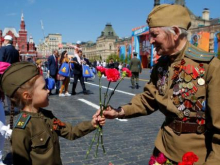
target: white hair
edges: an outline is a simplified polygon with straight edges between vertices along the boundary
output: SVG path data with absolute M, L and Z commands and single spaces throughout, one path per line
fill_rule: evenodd
M 186 38 L 188 34 L 187 30 L 186 30 L 182 28 L 176 27 L 179 29 L 180 33 L 180 37 L 182 38 Z M 171 34 L 176 34 L 174 30 L 173 31 L 173 27 L 161 27 L 161 29 L 162 29 L 166 32 L 173 33 Z

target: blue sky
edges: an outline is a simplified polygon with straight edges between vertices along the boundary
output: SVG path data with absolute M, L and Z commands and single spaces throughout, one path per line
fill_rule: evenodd
M 41 28 L 40 20 L 43 20 L 45 35 L 52 33 L 62 33 L 63 42 L 76 42 L 77 40 L 86 41 L 96 41 L 97 38 L 101 33 L 107 23 L 111 23 L 116 32 L 119 37 L 127 37 L 131 35 L 132 28 L 147 24 L 146 23 L 146 19 L 153 6 L 153 0 L 77 0 L 19 0 L 0 0 L 1 5 L 0 16 L 1 23 L 0 24 L 0 29 L 4 30 L 5 27 L 15 27 L 18 32 L 20 28 L 21 12 L 23 11 L 27 31 L 28 29 L 28 34 L 33 36 L 35 43 L 39 43 L 39 39 L 43 39 L 43 34 Z M 186 0 L 186 5 L 195 15 L 200 16 L 202 15 L 203 8 L 210 8 L 210 17 L 215 18 L 220 17 L 220 0 Z M 165 0 L 161 0 L 162 4 Z

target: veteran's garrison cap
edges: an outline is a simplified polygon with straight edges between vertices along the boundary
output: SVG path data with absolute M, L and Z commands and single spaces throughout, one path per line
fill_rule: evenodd
M 153 9 L 149 15 L 148 14 L 147 22 L 150 28 L 157 27 L 168 27 L 177 26 L 184 29 L 188 30 L 191 24 L 191 21 L 190 16 L 188 10 L 184 7 L 180 5 L 173 5 L 167 4 L 164 4 L 157 6 Z
M 4 92 L 7 96 L 12 97 L 16 90 L 29 80 L 35 76 L 39 74 L 39 72 L 36 66 L 33 64 L 29 62 L 16 62 L 7 68 L 3 74 L 1 78 L 1 87 Z

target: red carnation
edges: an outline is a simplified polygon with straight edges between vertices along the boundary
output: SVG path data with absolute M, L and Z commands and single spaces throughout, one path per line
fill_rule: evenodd
M 156 161 L 160 164 L 164 164 L 167 160 L 167 159 L 163 153 L 160 153 L 158 157 L 157 156 Z
M 116 69 L 105 69 L 105 75 L 107 76 L 107 80 L 111 82 L 115 82 L 120 78 L 120 74 L 118 70 Z
M 178 165 L 193 165 L 193 163 L 191 162 L 182 162 L 178 163 Z
M 96 68 L 98 72 L 99 71 L 102 73 L 100 74 L 104 74 L 106 69 L 105 68 L 101 66 L 97 66 Z
M 192 152 L 188 152 L 184 154 L 182 160 L 184 162 L 192 162 L 193 163 L 198 161 L 198 156 L 196 155 Z
M 131 71 L 127 68 L 123 68 L 122 71 L 123 72 L 127 73 L 126 74 L 126 77 L 131 77 L 132 75 Z
M 149 161 L 149 165 L 154 165 L 156 162 L 156 158 L 152 155 Z

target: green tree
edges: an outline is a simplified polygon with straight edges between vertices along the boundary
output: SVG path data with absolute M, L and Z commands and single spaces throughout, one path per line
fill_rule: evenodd
M 119 61 L 122 62 L 124 62 L 125 58 L 124 60 L 124 56 L 123 53 L 120 57 Z
M 112 59 L 115 61 L 118 60 L 116 61 L 120 61 L 119 56 L 116 54 L 111 54 L 111 56 L 110 54 L 106 60 L 107 63 L 109 63 L 109 60 Z

